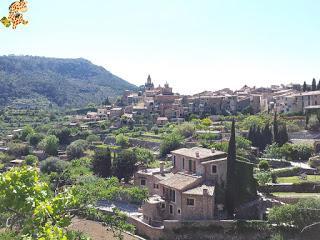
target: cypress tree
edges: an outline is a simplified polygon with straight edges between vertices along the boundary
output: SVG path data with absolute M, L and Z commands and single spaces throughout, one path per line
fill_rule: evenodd
M 97 148 L 95 151 L 93 159 L 93 169 L 95 174 L 102 177 L 110 177 L 111 175 L 111 152 L 109 148 Z
M 236 172 L 235 168 L 236 160 L 236 149 L 235 128 L 235 121 L 233 118 L 232 124 L 230 141 L 229 142 L 228 152 L 227 163 L 227 174 L 226 195 L 226 207 L 228 218 L 231 219 L 233 218 L 235 210 L 236 186 L 235 187 L 236 181 Z
M 276 110 L 274 114 L 273 127 L 273 138 L 274 142 L 278 143 L 279 141 L 279 130 L 277 116 L 277 112 Z
M 271 145 L 272 143 L 272 132 L 270 128 L 269 124 L 268 122 L 265 126 L 264 130 L 264 134 L 265 142 L 266 146 L 265 147 L 268 145 Z
M 313 78 L 312 83 L 312 89 L 310 90 L 315 91 L 316 91 L 317 88 L 316 84 L 316 80 L 317 79 Z
M 319 79 L 317 86 L 317 90 L 320 90 L 320 81 Z
M 306 92 L 307 90 L 307 85 L 305 81 L 304 80 L 303 87 L 303 92 Z
M 278 141 L 279 146 L 281 146 L 288 142 L 289 139 L 288 136 L 286 124 L 285 124 L 281 126 L 279 132 L 279 143 Z

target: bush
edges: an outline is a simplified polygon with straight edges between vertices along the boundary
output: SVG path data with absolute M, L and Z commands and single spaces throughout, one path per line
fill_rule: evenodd
M 27 144 L 19 143 L 10 143 L 8 146 L 9 150 L 8 151 L 9 154 L 14 156 L 17 157 L 25 156 L 29 154 L 29 146 Z
M 41 134 L 35 133 L 34 134 L 28 135 L 27 139 L 30 145 L 35 146 L 36 146 L 40 143 L 43 138 L 43 136 Z
M 39 148 L 40 148 L 45 151 L 48 155 L 56 156 L 58 152 L 59 143 L 59 139 L 54 135 L 49 135 L 43 139 L 39 144 Z
M 40 168 L 41 172 L 49 174 L 53 172 L 60 173 L 61 173 L 70 166 L 70 163 L 59 159 L 59 158 L 54 157 L 50 157 L 40 163 Z
M 320 214 L 319 216 L 320 208 L 320 199 L 309 199 L 307 200 L 303 200 L 295 204 L 289 205 L 284 205 L 277 207 L 272 208 L 269 213 L 269 221 L 276 224 L 283 225 L 281 224 L 293 225 L 300 230 L 312 224 L 320 221 Z
M 90 135 L 86 138 L 86 141 L 90 143 L 91 145 L 94 141 L 95 142 L 101 141 L 100 137 L 97 135 L 92 134 Z
M 68 158 L 71 159 L 80 158 L 84 156 L 84 153 L 88 146 L 88 142 L 80 139 L 73 142 L 68 146 L 66 150 Z
M 318 156 L 316 157 L 314 157 L 309 160 L 309 165 L 314 168 L 316 168 L 320 167 L 320 157 Z
M 256 172 L 255 177 L 259 185 L 262 186 L 266 185 L 267 183 L 271 183 L 272 181 L 272 176 L 270 172 L 266 172 L 262 171 L 257 173 Z
M 276 144 L 269 145 L 266 149 L 264 154 L 263 157 L 270 158 L 275 158 L 280 159 L 284 157 L 288 160 L 293 161 L 306 161 L 311 157 L 314 152 L 313 148 L 311 145 L 303 144 L 288 144 L 288 143 L 281 146 L 281 147 Z
M 37 156 L 32 155 L 28 155 L 27 157 L 26 155 L 25 162 L 26 164 L 30 166 L 35 166 L 37 165 L 39 161 Z
M 172 151 L 177 149 L 181 146 L 183 142 L 183 138 L 181 135 L 172 133 L 165 136 L 162 141 L 160 147 L 160 154 L 163 158 L 164 157 Z
M 177 126 L 174 131 L 177 134 L 183 136 L 186 138 L 190 137 L 194 134 L 195 130 L 195 128 L 194 124 L 190 123 L 184 123 L 182 124 Z
M 259 169 L 265 171 L 269 170 L 270 167 L 268 161 L 266 160 L 261 160 L 258 165 Z
M 124 148 L 127 148 L 129 145 L 129 141 L 128 137 L 127 137 L 123 134 L 118 134 L 116 137 L 116 144 Z

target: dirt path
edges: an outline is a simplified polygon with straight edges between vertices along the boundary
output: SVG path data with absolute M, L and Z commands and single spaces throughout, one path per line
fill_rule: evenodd
M 113 236 L 113 232 L 106 230 L 108 229 L 101 224 L 100 223 L 84 219 L 75 218 L 69 228 L 71 230 L 78 231 L 84 233 L 88 236 L 93 240 L 116 240 Z M 125 234 L 124 239 L 125 240 L 138 240 L 138 239 L 129 235 Z

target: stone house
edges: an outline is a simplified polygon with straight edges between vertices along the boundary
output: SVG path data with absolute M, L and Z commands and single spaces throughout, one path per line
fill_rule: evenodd
M 224 186 L 226 181 L 227 165 L 227 154 L 224 152 L 197 147 L 191 148 L 182 148 L 171 152 L 172 156 L 172 162 L 173 168 L 165 170 L 162 163 L 159 169 L 155 169 L 141 170 L 135 174 L 135 185 L 147 188 L 151 197 L 143 204 L 142 209 L 144 222 L 154 226 L 160 226 L 163 220 L 201 220 L 214 219 L 216 214 L 215 196 L 216 194 L 215 190 L 217 186 Z

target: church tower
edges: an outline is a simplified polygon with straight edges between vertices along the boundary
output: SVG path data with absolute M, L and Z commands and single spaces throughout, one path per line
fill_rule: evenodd
M 154 89 L 154 84 L 152 82 L 151 77 L 152 76 L 148 75 L 147 82 L 145 85 L 145 90 L 150 90 Z

